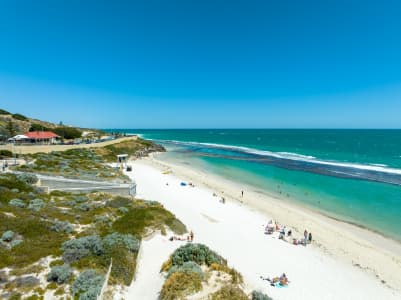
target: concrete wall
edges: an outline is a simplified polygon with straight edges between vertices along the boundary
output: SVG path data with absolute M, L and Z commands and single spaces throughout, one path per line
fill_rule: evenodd
M 45 190 L 49 192 L 56 190 L 64 191 L 74 193 L 86 193 L 94 191 L 100 191 L 108 193 L 117 195 L 132 196 L 136 195 L 136 182 L 124 183 L 112 182 L 96 181 L 92 181 L 75 179 L 71 179 L 60 177 L 43 175 L 35 174 L 39 179 L 38 185 Z

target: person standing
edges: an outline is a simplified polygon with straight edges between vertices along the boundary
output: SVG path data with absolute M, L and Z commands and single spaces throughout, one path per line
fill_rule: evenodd
M 310 244 L 312 241 L 312 236 L 311 232 L 309 232 L 308 241 Z
M 304 243 L 305 247 L 308 239 L 308 233 L 306 229 L 305 228 L 304 235 Z
M 244 193 L 243 189 L 241 192 L 241 196 L 243 197 Z

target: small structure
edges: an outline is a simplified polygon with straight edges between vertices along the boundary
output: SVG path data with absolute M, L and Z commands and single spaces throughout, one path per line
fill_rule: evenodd
M 25 134 L 24 134 L 27 138 L 27 142 L 39 144 L 52 144 L 56 143 L 56 140 L 61 137 L 50 131 L 32 131 L 34 132 L 29 132 Z
M 117 154 L 117 158 L 119 165 L 120 163 L 120 169 L 123 170 L 127 165 L 128 154 L 119 154 L 118 156 Z

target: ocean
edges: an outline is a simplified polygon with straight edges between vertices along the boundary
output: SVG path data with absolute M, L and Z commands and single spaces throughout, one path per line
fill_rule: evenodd
M 141 130 L 125 129 L 120 131 L 127 133 L 134 133 L 163 145 L 169 151 L 160 158 L 176 163 L 189 165 L 255 188 L 283 199 L 307 206 L 326 215 L 370 229 L 391 238 L 401 241 L 401 165 L 401 130 L 328 130 L 246 129 L 158 130 Z

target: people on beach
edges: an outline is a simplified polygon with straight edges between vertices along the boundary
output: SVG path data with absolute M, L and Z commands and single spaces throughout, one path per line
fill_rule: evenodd
M 284 272 L 281 276 L 277 276 L 272 278 L 272 279 L 268 277 L 266 278 L 265 278 L 262 276 L 259 277 L 262 278 L 260 279 L 269 281 L 271 286 L 276 286 L 276 284 L 279 284 L 281 286 L 287 286 L 289 282 L 289 281 L 285 273 Z
M 308 239 L 308 234 L 307 230 L 304 230 L 304 245 L 306 246 Z
M 244 193 L 243 189 L 241 192 L 241 196 L 243 197 Z
M 310 244 L 312 241 L 312 234 L 313 233 L 309 232 L 308 241 Z
M 191 229 L 190 233 L 189 237 L 190 235 L 190 240 L 192 243 L 194 236 L 194 235 L 192 231 Z

